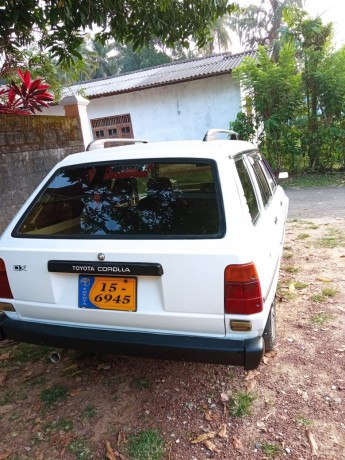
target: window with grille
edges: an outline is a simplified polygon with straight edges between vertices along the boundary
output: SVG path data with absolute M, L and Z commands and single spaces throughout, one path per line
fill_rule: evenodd
M 94 140 L 100 139 L 113 138 L 127 138 L 131 139 L 134 138 L 133 131 L 130 114 L 122 114 L 124 115 L 119 115 L 101 118 L 93 119 L 92 118 L 91 123 Z

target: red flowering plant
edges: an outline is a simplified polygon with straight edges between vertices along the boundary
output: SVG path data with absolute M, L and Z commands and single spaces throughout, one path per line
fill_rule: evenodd
M 17 70 L 18 74 L 23 84 L 18 85 L 13 81 L 4 88 L 0 89 L 0 114 L 23 114 L 27 115 L 38 111 L 42 112 L 41 106 L 49 107 L 48 102 L 54 100 L 54 96 L 47 92 L 49 85 L 42 84 L 42 79 L 31 80 L 31 75 L 27 69 L 24 74 L 21 70 Z

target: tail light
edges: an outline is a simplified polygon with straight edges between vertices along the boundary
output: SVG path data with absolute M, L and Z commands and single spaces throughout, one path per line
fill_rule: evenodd
M 263 308 L 263 302 L 260 283 L 254 263 L 247 264 L 230 265 L 225 268 L 225 279 L 224 283 L 225 291 L 225 313 L 238 314 L 245 314 L 247 315 L 261 312 Z
M 13 298 L 7 275 L 6 268 L 4 261 L 0 258 L 0 298 L 14 299 Z

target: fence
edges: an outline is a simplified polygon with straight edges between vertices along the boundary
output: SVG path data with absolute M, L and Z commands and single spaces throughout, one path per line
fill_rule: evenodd
M 8 115 L 0 115 L 0 190 L 1 194 L 0 217 L 0 234 L 21 206 L 53 166 L 59 161 L 69 154 L 84 150 L 84 143 L 79 118 L 75 117 Z

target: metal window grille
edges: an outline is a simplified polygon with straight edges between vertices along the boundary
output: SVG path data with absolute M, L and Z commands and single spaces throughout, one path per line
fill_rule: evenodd
M 91 124 L 94 140 L 104 138 L 123 138 L 130 139 L 134 138 L 134 137 L 130 114 L 122 114 L 124 115 L 119 115 L 101 118 L 91 120 Z

